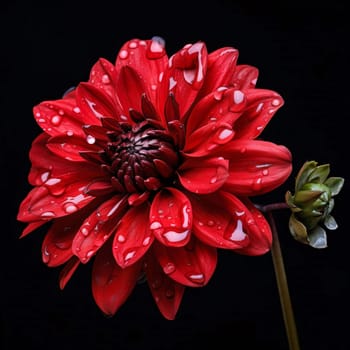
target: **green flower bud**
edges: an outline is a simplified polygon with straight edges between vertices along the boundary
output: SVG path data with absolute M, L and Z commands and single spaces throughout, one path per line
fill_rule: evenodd
M 331 230 L 335 230 L 338 226 L 333 216 L 330 214 L 334 207 L 334 198 L 340 191 L 344 183 L 344 179 L 340 177 L 328 177 L 330 172 L 330 164 L 318 165 L 316 161 L 306 161 L 298 173 L 295 182 L 295 191 L 293 195 L 290 191 L 286 191 L 285 200 L 292 213 L 289 220 L 289 229 L 294 238 L 300 242 L 307 244 L 315 248 L 323 248 L 327 247 L 327 238 L 325 228 Z

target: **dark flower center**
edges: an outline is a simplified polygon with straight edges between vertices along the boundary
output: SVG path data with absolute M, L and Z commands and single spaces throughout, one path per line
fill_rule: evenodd
M 173 139 L 166 130 L 158 129 L 153 126 L 146 120 L 133 126 L 126 124 L 121 124 L 121 133 L 111 133 L 108 135 L 110 140 L 105 148 L 104 157 L 107 164 L 112 175 L 112 184 L 118 191 L 132 193 L 156 190 L 170 181 L 179 162 L 179 157 L 174 145 Z

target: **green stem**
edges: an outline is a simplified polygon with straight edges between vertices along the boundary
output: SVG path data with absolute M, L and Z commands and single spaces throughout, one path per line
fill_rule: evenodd
M 267 214 L 267 218 L 270 224 L 273 236 L 272 246 L 271 250 L 273 263 L 274 267 L 281 305 L 287 337 L 288 338 L 289 350 L 300 350 L 297 330 L 292 306 L 284 264 L 276 225 L 272 214 L 272 210 L 288 208 L 288 206 L 284 203 L 274 203 L 276 204 L 271 204 L 260 207 L 261 210 Z

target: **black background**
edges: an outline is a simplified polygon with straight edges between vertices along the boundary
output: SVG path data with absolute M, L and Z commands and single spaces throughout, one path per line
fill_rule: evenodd
M 334 1 L 309 3 L 222 1 L 197 3 L 173 1 L 156 3 L 127 1 L 53 2 L 12 1 L 1 6 L 0 30 L 1 36 L 1 144 L 6 144 L 2 151 L 1 192 L 2 198 L 1 263 L 1 349 L 13 349 L 22 344 L 28 349 L 122 349 L 288 349 L 270 252 L 262 257 L 239 256 L 227 251 L 220 252 L 217 271 L 206 287 L 186 291 L 175 321 L 165 320 L 158 311 L 146 284 L 140 284 L 114 317 L 105 318 L 93 301 L 90 288 L 91 265 L 81 267 L 62 292 L 58 286 L 58 269 L 49 269 L 41 261 L 41 243 L 45 232 L 40 231 L 20 240 L 19 236 L 24 226 L 16 221 L 18 205 L 30 189 L 26 179 L 29 169 L 28 152 L 32 141 L 40 131 L 32 115 L 32 107 L 43 100 L 59 98 L 68 88 L 88 79 L 89 70 L 100 56 L 113 62 L 118 51 L 124 42 L 133 38 L 148 39 L 155 35 L 164 37 L 170 55 L 187 43 L 204 40 L 210 52 L 226 45 L 236 47 L 240 52 L 239 63 L 257 66 L 260 72 L 257 87 L 275 90 L 283 96 L 285 103 L 261 136 L 274 142 L 284 144 L 292 151 L 294 170 L 288 182 L 272 194 L 258 199 L 270 202 L 283 201 L 285 191 L 293 188 L 294 175 L 305 160 L 331 164 L 331 175 L 347 177 L 349 100 L 348 76 L 349 58 L 349 25 L 345 2 Z M 339 225 L 338 230 L 328 233 L 328 249 L 317 250 L 295 242 L 287 231 L 288 212 L 279 212 L 276 217 L 293 306 L 302 350 L 317 349 L 349 350 L 349 230 L 347 212 L 348 182 L 340 192 L 333 213 Z

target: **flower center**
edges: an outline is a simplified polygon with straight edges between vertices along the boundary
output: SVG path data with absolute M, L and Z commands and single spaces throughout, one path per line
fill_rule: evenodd
M 110 166 L 109 170 L 112 174 L 111 183 L 119 191 L 132 193 L 156 190 L 170 181 L 179 162 L 179 156 L 174 146 L 173 139 L 166 130 L 156 128 L 146 121 L 131 126 L 126 124 L 121 125 L 122 132 L 108 135 L 111 141 L 107 143 L 105 150 L 106 163 Z

